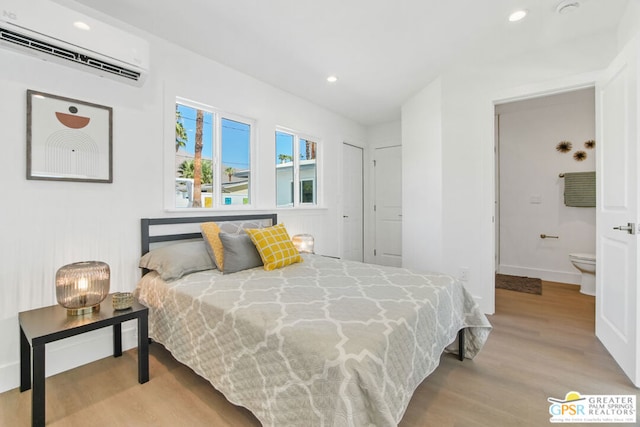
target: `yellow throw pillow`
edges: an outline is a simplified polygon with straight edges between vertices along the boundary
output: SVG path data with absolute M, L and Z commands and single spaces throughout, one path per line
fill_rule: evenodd
M 256 247 L 262 259 L 265 270 L 271 270 L 302 261 L 301 256 L 293 244 L 283 224 L 278 224 L 274 226 L 260 229 L 244 229 L 249 236 Z
M 222 243 L 219 237 L 220 229 L 218 225 L 214 222 L 209 222 L 200 224 L 202 233 L 210 255 L 213 259 L 217 267 L 220 271 L 224 271 L 224 251 Z

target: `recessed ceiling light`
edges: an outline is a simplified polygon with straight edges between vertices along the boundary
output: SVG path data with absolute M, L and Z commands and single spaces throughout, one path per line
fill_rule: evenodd
M 92 28 L 86 23 L 81 21 L 77 21 L 73 23 L 74 27 L 75 27 L 82 30 L 88 31 Z
M 521 20 L 527 15 L 528 11 L 523 9 L 524 10 L 518 10 L 513 12 L 509 17 L 509 21 L 512 22 L 520 21 Z
M 326 80 L 330 83 L 334 83 L 337 82 L 338 79 L 337 76 L 333 75 L 329 76 L 328 76 Z

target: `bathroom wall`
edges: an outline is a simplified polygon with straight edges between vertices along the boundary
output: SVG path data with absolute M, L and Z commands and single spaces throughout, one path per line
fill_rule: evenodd
M 580 284 L 580 275 L 568 259 L 568 253 L 595 253 L 595 208 L 565 207 L 563 198 L 564 182 L 559 173 L 595 170 L 595 149 L 585 148 L 584 142 L 595 139 L 595 105 L 593 88 L 495 106 L 499 129 L 499 252 L 498 273 L 537 277 L 547 280 L 576 284 Z M 572 142 L 572 149 L 564 154 L 556 149 L 558 143 L 564 140 Z M 587 158 L 577 162 L 573 155 L 578 151 L 586 152 Z M 539 236 L 543 234 L 558 236 L 558 239 L 543 239 Z

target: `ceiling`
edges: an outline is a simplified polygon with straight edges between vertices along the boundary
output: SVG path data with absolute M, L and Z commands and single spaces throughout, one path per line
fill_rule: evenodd
M 402 103 L 462 56 L 472 54 L 476 58 L 522 54 L 530 50 L 540 50 L 549 45 L 615 29 L 629 0 L 581 0 L 581 6 L 571 13 L 557 14 L 556 7 L 561 0 L 207 0 L 108 0 L 74 0 L 79 3 L 177 44 L 366 125 L 398 120 Z M 528 9 L 529 15 L 519 23 L 508 22 L 507 15 L 519 8 Z M 325 81 L 329 74 L 335 74 L 339 80 L 332 84 Z

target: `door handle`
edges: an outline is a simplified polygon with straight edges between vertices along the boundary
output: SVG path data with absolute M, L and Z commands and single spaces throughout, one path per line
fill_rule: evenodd
M 613 227 L 614 230 L 625 231 L 627 231 L 629 235 L 630 234 L 636 234 L 636 227 L 635 223 L 627 223 L 627 226 L 621 226 Z

